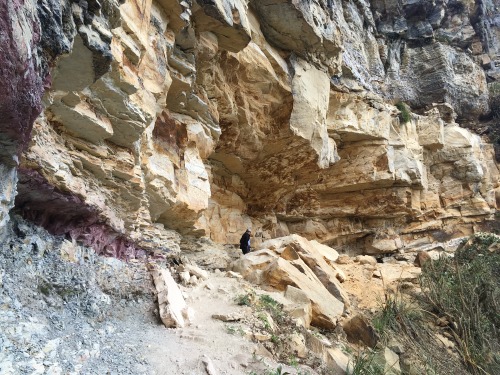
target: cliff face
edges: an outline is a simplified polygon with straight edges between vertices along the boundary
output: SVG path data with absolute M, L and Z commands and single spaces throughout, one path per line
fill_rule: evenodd
M 245 227 L 252 226 L 258 240 L 295 233 L 336 246 L 354 246 L 368 253 L 388 253 L 403 249 L 422 247 L 493 225 L 500 194 L 499 173 L 492 146 L 464 127 L 475 127 L 490 114 L 490 90 L 498 85 L 500 60 L 498 1 L 469 2 L 451 1 L 322 1 L 236 0 L 191 2 L 170 0 L 84 1 L 21 0 L 0 6 L 2 52 L 0 142 L 0 227 L 13 207 L 25 217 L 57 234 L 67 234 L 108 255 L 134 257 L 147 251 L 178 250 L 181 235 L 209 236 L 215 242 L 236 243 Z M 414 112 L 406 123 L 395 104 Z

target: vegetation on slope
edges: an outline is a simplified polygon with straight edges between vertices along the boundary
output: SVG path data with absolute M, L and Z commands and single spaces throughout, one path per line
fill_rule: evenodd
M 445 258 L 425 265 L 421 279 L 424 295 L 433 308 L 435 313 L 448 319 L 451 331 L 455 338 L 464 361 L 474 374 L 500 374 L 500 237 L 492 234 L 476 234 L 461 245 L 452 259 Z

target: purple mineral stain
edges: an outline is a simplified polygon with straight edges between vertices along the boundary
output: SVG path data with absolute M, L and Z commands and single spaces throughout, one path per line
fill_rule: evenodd
M 145 256 L 146 252 L 125 236 L 114 229 L 102 218 L 98 209 L 87 204 L 75 194 L 61 191 L 52 185 L 37 171 L 20 167 L 18 174 L 19 179 L 18 188 L 18 194 L 15 201 L 16 210 L 26 219 L 45 228 L 54 235 L 68 235 L 74 240 L 84 245 L 92 247 L 98 254 L 126 260 Z

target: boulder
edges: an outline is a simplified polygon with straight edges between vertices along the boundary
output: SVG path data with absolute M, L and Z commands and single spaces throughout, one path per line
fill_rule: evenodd
M 307 329 L 309 329 L 312 318 L 312 307 L 311 302 L 306 293 L 299 289 L 289 285 L 285 291 L 285 298 L 291 302 L 288 304 L 284 304 L 283 310 L 293 319 L 298 326 L 301 326 Z
M 238 273 L 246 279 L 251 282 L 258 284 L 262 283 L 262 274 L 263 270 L 267 268 L 278 256 L 276 253 L 270 250 L 264 249 L 265 250 L 260 250 L 249 253 L 235 261 L 230 265 L 231 270 Z
M 357 345 L 360 341 L 364 344 L 372 348 L 376 345 L 379 340 L 379 336 L 371 324 L 367 320 L 364 316 L 356 315 L 342 325 L 343 329 L 347 335 L 348 341 Z
M 316 241 L 309 241 L 302 237 L 295 235 L 288 236 L 265 242 L 263 246 L 269 244 L 272 246 L 286 245 L 285 249 L 282 254 L 286 251 L 288 255 L 295 254 L 302 259 L 332 295 L 345 304 L 349 305 L 349 298 L 341 286 L 337 278 L 338 272 L 335 267 L 330 265 L 338 259 L 338 253 L 333 249 Z
M 349 302 L 347 294 L 343 291 L 337 278 L 339 273 L 329 262 L 334 262 L 337 258 L 336 251 L 315 241 L 311 241 L 296 235 L 283 237 L 266 241 L 261 245 L 266 249 L 259 250 L 242 257 L 231 264 L 232 270 L 238 272 L 247 280 L 263 285 L 267 285 L 282 291 L 286 291 L 285 296 L 291 303 L 285 305 L 285 310 L 295 319 L 297 324 L 307 328 L 310 324 L 325 328 L 334 328 L 338 317 L 343 313 L 345 305 Z
M 288 285 L 294 286 L 300 289 L 307 295 L 311 302 L 312 308 L 312 324 L 318 327 L 330 329 L 335 328 L 337 323 L 337 319 L 343 312 L 345 305 L 336 298 L 325 288 L 321 282 L 307 266 L 303 261 L 299 260 L 292 263 L 288 262 L 282 258 L 278 258 L 267 268 L 263 275 L 264 283 L 279 290 L 285 290 Z

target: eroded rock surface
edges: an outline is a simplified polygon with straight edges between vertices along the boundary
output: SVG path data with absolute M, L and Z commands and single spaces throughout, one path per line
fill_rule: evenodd
M 498 79 L 498 11 L 490 0 L 476 6 L 461 3 L 320 1 L 311 3 L 262 0 L 193 1 L 147 0 L 64 2 L 28 0 L 2 5 L 1 30 L 1 73 L 0 173 L 5 183 L 0 184 L 0 225 L 5 222 L 17 190 L 15 209 L 28 219 L 57 234 L 64 234 L 95 248 L 99 253 L 126 258 L 180 251 L 180 235 L 206 236 L 218 243 L 237 243 L 244 227 L 254 227 L 255 243 L 293 233 L 338 247 L 376 255 L 418 249 L 498 224 L 494 220 L 499 198 L 499 173 L 491 145 L 464 127 L 479 128 L 490 113 L 489 92 Z M 402 100 L 411 111 L 407 120 L 394 104 Z

